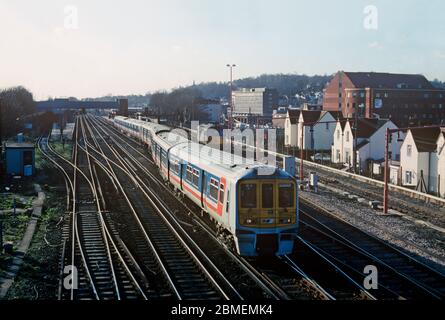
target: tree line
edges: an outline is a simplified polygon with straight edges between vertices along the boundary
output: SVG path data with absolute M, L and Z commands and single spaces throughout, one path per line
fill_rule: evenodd
M 14 87 L 0 90 L 0 117 L 1 121 L 0 125 L 0 129 L 3 136 L 11 136 L 17 133 L 27 120 L 27 116 L 35 113 L 36 108 L 32 93 L 23 87 L 21 86 Z

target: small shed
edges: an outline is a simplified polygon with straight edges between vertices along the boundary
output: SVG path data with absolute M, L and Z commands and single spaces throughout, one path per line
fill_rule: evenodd
M 34 175 L 35 171 L 35 148 L 34 144 L 30 143 L 20 142 L 7 142 L 5 145 L 6 171 L 7 175 L 13 175 L 30 176 Z

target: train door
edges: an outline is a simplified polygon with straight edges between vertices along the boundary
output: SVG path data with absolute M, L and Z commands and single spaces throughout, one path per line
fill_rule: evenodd
M 205 201 L 204 197 L 206 197 L 207 187 L 207 176 L 206 171 L 202 170 L 201 181 L 201 204 L 202 208 L 205 208 Z

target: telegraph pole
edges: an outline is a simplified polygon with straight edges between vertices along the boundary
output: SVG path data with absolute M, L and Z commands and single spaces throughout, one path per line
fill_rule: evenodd
M 303 147 L 304 139 L 304 121 L 301 126 L 301 130 L 300 145 L 300 181 L 302 182 L 304 179 L 304 175 L 303 171 L 304 167 L 303 163 L 304 153 L 304 145 Z
M 389 161 L 389 140 L 391 133 L 390 129 L 388 128 L 386 129 L 385 144 L 385 158 L 384 179 L 384 197 L 383 210 L 384 214 L 388 214 L 388 191 Z

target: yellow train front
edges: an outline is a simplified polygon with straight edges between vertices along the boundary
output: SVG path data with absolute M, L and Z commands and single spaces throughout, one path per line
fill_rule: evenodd
M 237 218 L 236 224 L 235 241 L 239 254 L 245 256 L 274 255 L 286 255 L 291 253 L 293 249 L 294 240 L 298 230 L 298 193 L 295 180 L 283 171 L 276 169 L 274 174 L 267 176 L 259 175 L 257 170 L 252 170 L 242 177 L 237 183 L 236 214 Z

